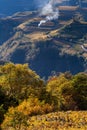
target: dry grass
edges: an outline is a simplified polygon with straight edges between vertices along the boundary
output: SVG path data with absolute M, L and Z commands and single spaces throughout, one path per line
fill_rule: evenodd
M 36 32 L 32 33 L 25 36 L 31 40 L 29 41 L 35 42 L 33 41 L 38 41 L 43 40 L 43 42 L 46 38 L 47 40 L 47 35 L 45 33 L 41 32 Z
M 78 6 L 59 6 L 59 10 L 69 10 L 73 11 L 78 9 Z

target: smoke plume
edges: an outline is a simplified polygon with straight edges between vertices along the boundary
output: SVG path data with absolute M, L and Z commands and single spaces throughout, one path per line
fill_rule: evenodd
M 59 15 L 59 11 L 57 6 L 56 8 L 57 3 L 58 5 L 58 1 L 54 0 L 50 0 L 42 9 L 40 15 L 41 16 L 45 16 L 45 19 L 40 21 L 40 23 L 38 25 L 39 28 L 42 24 L 48 22 L 46 21 L 50 21 L 53 20 L 58 19 Z

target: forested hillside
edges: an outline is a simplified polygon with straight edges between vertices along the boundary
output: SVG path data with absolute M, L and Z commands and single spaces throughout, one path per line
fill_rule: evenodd
M 79 73 L 75 75 L 70 74 L 72 73 L 67 72 L 63 73 L 59 73 L 50 77 L 47 81 L 42 80 L 36 73 L 29 68 L 27 64 L 20 64 L 6 63 L 5 65 L 1 65 L 0 68 L 0 117 L 1 129 L 4 130 L 23 130 L 21 129 L 28 130 L 34 130 L 35 125 L 40 130 L 41 130 L 42 124 L 51 130 L 51 127 L 61 128 L 61 123 L 63 123 L 63 127 L 67 128 L 71 127 L 78 128 L 87 128 L 87 116 L 86 112 L 78 112 L 63 113 L 56 113 L 59 111 L 64 111 L 79 110 L 77 111 L 83 110 L 87 110 L 87 73 Z M 53 117 L 52 112 L 56 112 Z M 54 121 L 59 120 L 59 123 L 58 123 Z M 53 121 L 51 125 L 53 126 L 50 126 L 51 121 Z M 84 120 L 84 124 L 81 124 L 83 121 Z M 83 115 L 80 117 L 78 116 Z M 51 113 L 49 114 L 46 113 Z M 44 115 L 42 116 L 39 115 Z

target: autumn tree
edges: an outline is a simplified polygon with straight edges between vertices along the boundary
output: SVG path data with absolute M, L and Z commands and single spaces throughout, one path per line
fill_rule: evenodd
M 27 130 L 28 124 L 27 120 L 28 118 L 27 117 L 29 116 L 24 115 L 23 112 L 18 111 L 18 109 L 16 108 L 11 107 L 11 109 L 10 107 L 8 111 L 5 115 L 5 120 L 3 122 L 1 126 L 2 130 L 8 130 L 12 129 L 17 130 L 23 130 L 21 129 Z
M 36 98 L 31 96 L 31 97 L 28 98 L 30 99 L 24 100 L 22 103 L 18 104 L 20 105 L 14 108 L 13 107 L 9 108 L 8 112 L 5 114 L 5 118 L 1 126 L 2 128 L 2 130 L 8 130 L 12 129 L 17 130 L 27 130 L 27 128 L 31 122 L 29 122 L 29 117 L 37 115 L 45 114 L 53 111 L 54 107 L 53 106 L 48 104 L 47 102 L 46 105 L 44 101 L 41 102 L 38 98 Z
M 2 88 L 6 96 L 8 96 L 9 100 L 9 104 L 10 102 L 12 106 L 13 103 L 14 105 L 19 103 L 21 101 L 28 98 L 30 96 L 28 95 L 36 94 L 34 95 L 38 96 L 38 93 L 39 89 L 43 87 L 44 85 L 43 81 L 40 78 L 36 73 L 29 68 L 27 64 L 22 65 L 20 64 L 16 64 L 16 65 L 12 63 L 7 63 L 6 65 L 2 66 L 0 66 L 0 80 L 1 78 L 0 83 L 0 85 Z

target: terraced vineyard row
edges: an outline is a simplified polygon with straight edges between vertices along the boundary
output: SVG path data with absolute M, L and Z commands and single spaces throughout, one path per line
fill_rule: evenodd
M 38 116 L 34 116 L 29 119 L 29 126 L 28 130 L 38 130 L 36 129 L 41 130 L 87 130 L 87 111 L 82 111 L 84 112 L 80 111 L 76 112 L 78 111 L 68 111 L 66 112 L 57 112 L 44 115 Z

